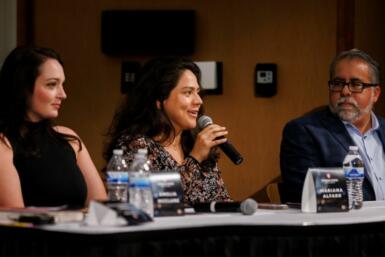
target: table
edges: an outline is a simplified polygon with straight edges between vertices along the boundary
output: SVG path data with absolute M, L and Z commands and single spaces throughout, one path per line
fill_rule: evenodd
M 192 215 L 180 217 L 168 217 L 156 218 L 154 222 L 138 226 L 122 227 L 87 227 L 76 224 L 64 224 L 34 229 L 7 227 L 0 227 L 0 252 L 2 256 L 164 256 L 280 256 L 385 256 L 385 202 L 364 202 L 364 209 L 341 213 L 305 214 L 296 209 L 282 210 L 258 210 L 253 216 L 246 216 L 236 213 Z

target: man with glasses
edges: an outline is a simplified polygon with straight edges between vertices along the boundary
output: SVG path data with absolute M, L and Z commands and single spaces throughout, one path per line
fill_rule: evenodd
M 357 145 L 365 164 L 365 179 L 363 185 L 364 200 L 385 200 L 385 155 L 384 151 L 385 141 L 385 119 L 374 114 L 372 110 L 380 95 L 380 73 L 378 63 L 367 54 L 359 49 L 354 49 L 340 53 L 330 64 L 328 86 L 329 92 L 329 107 L 309 114 L 289 122 L 284 128 L 281 146 L 280 161 L 283 183 L 280 189 L 281 198 L 283 202 L 301 202 L 302 188 L 308 167 L 342 167 L 343 160 L 348 151 L 349 146 Z

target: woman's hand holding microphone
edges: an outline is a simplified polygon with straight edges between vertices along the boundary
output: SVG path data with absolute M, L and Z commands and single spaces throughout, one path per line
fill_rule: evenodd
M 210 124 L 201 130 L 198 134 L 196 138 L 195 143 L 190 155 L 200 163 L 208 158 L 211 148 L 216 146 L 222 144 L 228 140 L 224 137 L 228 134 L 228 132 L 225 127 L 220 126 L 216 124 Z

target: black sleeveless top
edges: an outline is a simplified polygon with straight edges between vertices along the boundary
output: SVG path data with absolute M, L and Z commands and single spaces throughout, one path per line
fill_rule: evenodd
M 26 125 L 29 132 L 35 140 L 34 141 L 36 146 L 32 152 L 23 139 L 19 136 L 14 136 L 6 135 L 12 146 L 14 155 L 13 162 L 17 170 L 20 179 L 23 198 L 25 206 L 56 206 L 67 205 L 70 207 L 84 207 L 87 194 L 87 187 L 83 176 L 77 164 L 75 152 L 71 146 L 67 141 L 59 140 L 50 134 L 42 122 L 38 123 L 27 123 Z

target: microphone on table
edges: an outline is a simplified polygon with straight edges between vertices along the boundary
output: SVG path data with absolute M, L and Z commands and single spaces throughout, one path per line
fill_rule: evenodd
M 195 212 L 210 212 L 214 213 L 223 212 L 240 212 L 244 214 L 245 215 L 250 215 L 254 213 L 257 209 L 258 205 L 256 201 L 250 198 L 247 199 L 241 202 L 216 202 L 216 201 L 205 203 L 196 203 L 192 204 L 193 209 L 194 207 Z
M 229 158 L 234 164 L 238 165 L 243 162 L 243 158 L 241 155 L 229 141 L 227 141 L 219 145 L 219 146 L 221 149 Z M 203 115 L 198 119 L 198 126 L 201 130 L 210 125 L 214 123 L 213 122 L 212 120 L 209 116 Z M 220 137 L 216 139 L 219 139 L 224 137 Z

